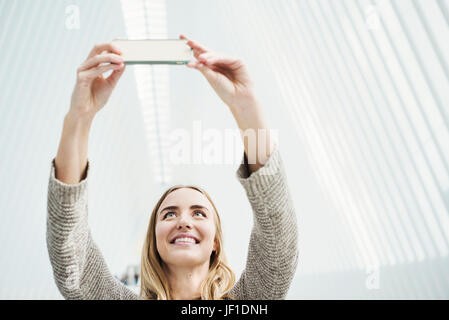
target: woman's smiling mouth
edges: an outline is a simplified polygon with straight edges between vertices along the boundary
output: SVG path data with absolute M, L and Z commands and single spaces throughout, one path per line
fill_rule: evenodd
M 176 236 L 170 241 L 170 244 L 187 246 L 190 245 L 194 245 L 199 243 L 199 240 L 195 237 L 191 235 L 187 234 L 180 234 Z
M 189 238 L 177 238 L 173 243 L 173 244 L 178 245 L 192 245 L 196 244 L 196 243 L 195 239 Z

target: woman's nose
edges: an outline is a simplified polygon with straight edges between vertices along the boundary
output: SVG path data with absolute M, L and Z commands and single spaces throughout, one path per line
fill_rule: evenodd
M 191 229 L 192 227 L 190 220 L 186 219 L 186 218 L 181 216 L 179 220 L 178 221 L 178 226 L 177 224 L 178 229 L 180 229 L 184 228 Z

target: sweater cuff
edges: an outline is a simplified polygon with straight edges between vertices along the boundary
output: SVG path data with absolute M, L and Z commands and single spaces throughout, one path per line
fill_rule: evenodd
M 278 146 L 279 145 L 275 144 L 272 152 L 266 163 L 256 171 L 249 174 L 249 170 L 247 157 L 244 151 L 243 159 L 236 173 L 237 178 L 244 188 L 249 196 L 265 193 L 269 191 L 271 187 L 275 185 L 277 180 L 281 179 L 282 162 Z
M 88 184 L 88 175 L 90 164 L 88 160 L 87 164 L 85 178 L 76 184 L 67 184 L 59 180 L 55 176 L 55 158 L 51 162 L 51 169 L 49 181 L 49 191 L 56 196 L 55 197 L 60 204 L 65 205 L 72 205 L 78 201 L 86 193 Z

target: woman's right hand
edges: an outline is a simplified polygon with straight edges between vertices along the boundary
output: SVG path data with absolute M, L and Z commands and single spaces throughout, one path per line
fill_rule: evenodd
M 112 92 L 125 69 L 125 65 L 119 49 L 110 43 L 95 45 L 86 60 L 80 66 L 77 70 L 77 81 L 71 99 L 71 104 L 69 113 L 78 116 L 93 118 L 98 111 L 102 109 L 107 102 Z M 102 74 L 110 70 L 114 71 L 105 79 Z

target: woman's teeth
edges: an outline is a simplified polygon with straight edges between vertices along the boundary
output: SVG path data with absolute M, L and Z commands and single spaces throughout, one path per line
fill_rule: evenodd
M 175 241 L 175 243 L 181 242 L 185 242 L 194 244 L 197 242 L 194 239 L 190 238 L 177 238 Z

